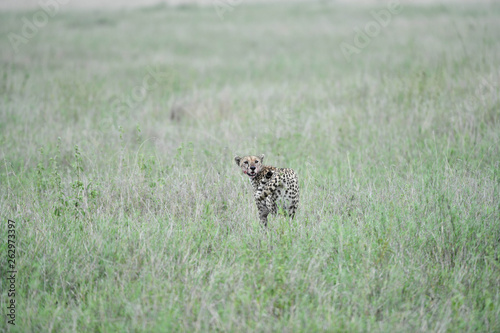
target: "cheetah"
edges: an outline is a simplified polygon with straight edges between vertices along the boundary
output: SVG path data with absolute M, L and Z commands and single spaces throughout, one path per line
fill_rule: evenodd
M 254 192 L 254 196 L 259 213 L 259 217 L 262 224 L 267 228 L 267 218 L 269 213 L 276 215 L 278 210 L 278 206 L 282 207 L 293 220 L 299 203 L 299 193 L 298 176 L 294 170 L 287 168 L 278 168 L 271 166 L 264 166 L 262 163 L 265 156 L 264 154 L 257 156 L 248 156 L 242 157 L 236 156 L 234 159 L 237 165 L 241 168 L 242 172 L 248 176 L 252 185 Z

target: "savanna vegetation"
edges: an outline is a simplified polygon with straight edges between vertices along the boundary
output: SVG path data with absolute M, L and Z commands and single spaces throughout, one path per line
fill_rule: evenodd
M 441 5 L 404 5 L 365 40 L 356 36 L 375 20 L 373 12 L 386 9 L 385 3 L 362 5 L 321 1 L 295 4 L 240 4 L 222 14 L 211 6 L 158 6 L 127 10 L 59 11 L 27 39 L 22 28 L 40 10 L 0 12 L 0 272 L 1 332 L 197 332 L 204 331 L 309 332 L 500 332 L 500 105 L 499 101 L 500 51 L 500 6 L 494 2 Z M 233 155 L 265 153 L 267 164 L 295 169 L 300 176 L 301 204 L 295 221 L 279 216 L 270 219 L 267 231 L 260 224 L 248 181 L 235 166 Z M 8 218 L 16 222 L 16 326 L 7 323 Z M 13 48 L 12 32 L 22 37 Z

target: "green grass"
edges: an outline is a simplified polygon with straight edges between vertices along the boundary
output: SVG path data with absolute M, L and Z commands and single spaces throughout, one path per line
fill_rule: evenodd
M 500 71 L 500 5 L 407 6 L 362 50 L 347 62 L 338 45 L 353 42 L 354 30 L 372 20 L 369 10 L 385 8 L 321 3 L 268 5 L 240 5 L 220 20 L 213 7 L 154 7 L 124 11 L 61 12 L 15 53 L 6 36 L 22 30 L 22 16 L 30 18 L 34 12 L 0 12 L 0 211 L 1 331 L 38 332 L 276 331 L 287 332 L 496 332 L 500 331 L 500 104 L 498 95 Z M 249 185 L 234 163 L 233 155 L 265 153 L 267 164 L 295 169 L 300 176 L 301 202 L 296 220 L 270 218 L 268 231 L 261 228 Z M 17 318 L 15 327 L 4 322 L 7 301 L 7 219 L 16 220 Z M 158 80 L 141 95 L 140 89 L 151 70 Z

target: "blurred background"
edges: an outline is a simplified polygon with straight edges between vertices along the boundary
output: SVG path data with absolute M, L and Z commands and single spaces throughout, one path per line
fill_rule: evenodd
M 66 0 L 61 0 L 60 3 L 67 3 L 68 8 L 126 8 L 146 6 L 161 4 L 171 5 L 196 4 L 205 6 L 214 4 L 217 0 L 166 0 L 162 1 L 156 0 L 145 0 L 141 1 L 137 0 L 105 0 L 101 1 L 95 0 L 86 1 Z M 33 8 L 37 6 L 40 1 L 34 0 L 0 0 L 0 8 L 13 8 L 22 9 Z M 260 0 L 231 0 L 226 3 L 252 3 L 289 2 L 293 3 L 302 2 L 314 2 L 310 0 L 272 0 L 268 1 Z M 355 0 L 351 1 L 347 0 L 321 0 L 324 2 L 337 3 L 372 4 L 383 3 L 383 0 Z M 408 0 L 400 2 L 407 4 L 443 3 L 457 3 L 457 0 Z M 480 0 L 480 2 L 493 2 L 493 0 Z

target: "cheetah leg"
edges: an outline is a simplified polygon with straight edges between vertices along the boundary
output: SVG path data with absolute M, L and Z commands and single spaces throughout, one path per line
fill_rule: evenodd
M 294 219 L 296 212 L 298 204 L 298 201 L 296 200 L 295 199 L 289 207 L 288 210 L 288 215 L 292 218 L 290 219 Z
M 298 207 L 299 203 L 299 189 L 298 184 L 296 181 L 293 187 L 295 191 L 296 195 L 292 198 L 291 203 L 289 207 L 289 214 L 292 220 L 293 219 L 294 219 L 296 211 Z
M 261 200 L 257 200 L 256 202 L 259 214 L 259 217 L 262 224 L 266 227 L 267 227 L 267 218 L 270 212 L 266 205 L 265 201 Z
M 278 210 L 276 202 L 276 198 L 273 196 L 267 196 L 265 200 L 266 206 L 271 215 L 275 215 L 277 214 L 277 210 Z

